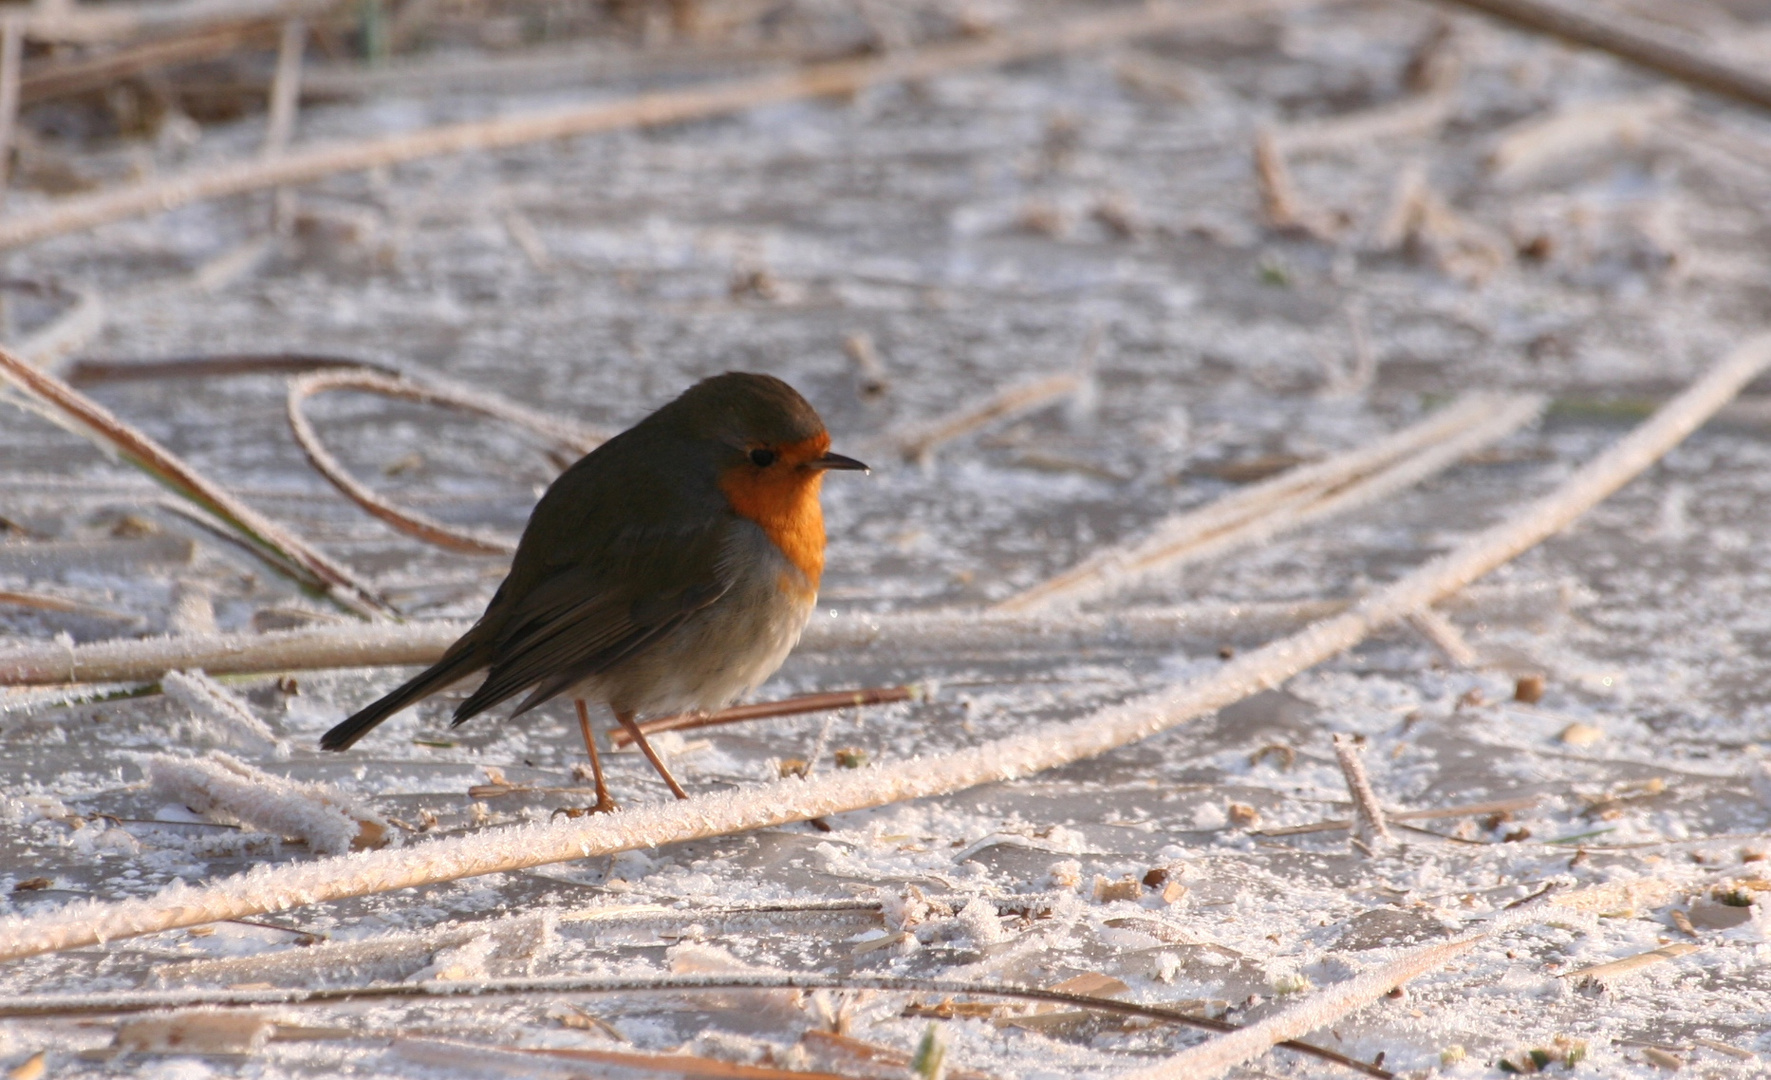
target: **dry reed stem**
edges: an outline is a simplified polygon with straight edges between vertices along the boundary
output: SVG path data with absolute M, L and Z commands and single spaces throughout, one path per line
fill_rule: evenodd
M 260 156 L 268 159 L 282 155 L 292 138 L 299 103 L 303 55 L 307 33 L 305 21 L 293 17 L 283 24 L 269 101 L 266 135 Z
M 1458 806 L 1388 813 L 1388 819 L 1395 822 L 1425 820 L 1502 813 L 1531 808 L 1538 804 L 1538 797 L 1530 796 L 1516 799 L 1496 800 Z M 1346 819 L 1333 819 L 1314 823 L 1257 831 L 1255 835 L 1270 837 L 1288 836 L 1350 828 L 1355 823 Z
M 1278 229 L 1299 229 L 1321 240 L 1332 241 L 1338 229 L 1328 215 L 1318 207 L 1306 201 L 1298 192 L 1276 134 L 1271 128 L 1262 125 L 1255 134 L 1253 159 L 1257 184 L 1264 216 L 1270 225 Z
M 926 692 L 920 687 L 909 685 L 816 693 L 778 700 L 731 707 L 710 713 L 685 713 L 656 718 L 637 725 L 644 734 L 649 735 L 664 731 L 688 730 L 770 718 L 915 700 L 926 697 Z M 632 744 L 633 738 L 624 728 L 609 732 L 611 744 L 618 747 Z
M 552 259 L 546 244 L 526 214 L 515 205 L 505 207 L 499 216 L 507 234 L 520 248 L 535 270 L 546 274 L 552 267 Z
M 1702 946 L 1691 944 L 1670 944 L 1660 948 L 1610 962 L 1581 968 L 1560 974 L 1559 978 L 1577 980 L 1589 980 L 1602 983 L 1633 972 L 1696 952 Z
M 1684 96 L 1678 92 L 1662 90 L 1627 98 L 1577 105 L 1558 110 L 1548 117 L 1525 120 L 1499 133 L 1487 162 L 1496 180 L 1509 185 L 1518 183 L 1564 159 L 1585 154 L 1615 143 L 1637 144 L 1645 140 L 1651 128 L 1677 115 L 1684 107 Z
M 442 155 L 498 149 L 568 137 L 714 117 L 807 98 L 847 96 L 881 83 L 919 80 L 970 68 L 992 66 L 1042 55 L 1093 48 L 1130 38 L 1159 34 L 1284 8 L 1301 0 L 1210 0 L 1186 4 L 1169 0 L 1007 31 L 989 39 L 943 44 L 878 58 L 826 62 L 792 72 L 639 95 L 629 99 L 428 128 L 396 136 L 316 147 L 270 160 L 206 166 L 178 175 L 63 201 L 40 212 L 0 221 L 0 249 L 16 247 L 58 235 L 208 199 L 307 182 L 333 175 Z
M 997 391 L 980 400 L 963 405 L 948 413 L 900 432 L 894 439 L 897 451 L 907 463 L 928 463 L 941 445 L 994 423 L 1034 411 L 1080 390 L 1084 384 L 1083 376 L 1073 373 L 1061 373 L 1026 380 Z
M 853 1080 L 848 1076 L 823 1071 L 743 1064 L 678 1052 L 652 1052 L 579 1048 L 539 1048 L 511 1045 L 495 1046 L 445 1038 L 401 1036 L 393 1040 L 392 1052 L 416 1063 L 453 1070 L 465 1066 L 493 1069 L 529 1080 L 541 1076 L 582 1076 L 587 1066 L 611 1067 L 624 1074 L 631 1072 L 655 1072 L 690 1080 Z
M 832 58 L 807 54 L 799 48 L 765 44 L 704 46 L 671 44 L 613 48 L 609 43 L 576 41 L 487 55 L 452 52 L 436 55 L 391 56 L 377 63 L 314 64 L 304 80 L 304 93 L 323 98 L 472 90 L 507 92 L 581 82 L 610 82 L 638 77 L 691 76 L 699 78 L 744 73 Z
M 585 453 L 606 438 L 602 431 L 551 416 L 482 391 L 449 385 L 421 383 L 404 376 L 392 377 L 371 370 L 321 370 L 290 380 L 285 410 L 294 436 L 313 467 L 346 496 L 374 516 L 399 531 L 436 546 L 467 553 L 510 556 L 516 550 L 516 540 L 504 536 L 456 529 L 416 512 L 397 507 L 351 476 L 322 443 L 301 409 L 301 402 L 314 394 L 340 390 L 358 390 L 428 405 L 454 408 L 511 423 L 574 452 Z
M 1329 1024 L 1348 1013 L 1374 1002 L 1404 982 L 1436 969 L 1488 939 L 1489 933 L 1480 933 L 1428 946 L 1337 984 L 1292 1007 L 1228 1035 L 1208 1040 L 1154 1065 L 1117 1074 L 1114 1080 L 1211 1080 L 1248 1061 L 1258 1058 L 1283 1040 L 1293 1039 Z
M 37 369 L 12 352 L 0 346 L 0 377 L 54 408 L 69 429 L 128 460 L 181 496 L 223 521 L 253 547 L 306 584 L 356 613 L 374 618 L 392 612 L 392 607 L 342 566 L 333 562 L 292 532 L 249 507 L 148 436 L 121 421 L 102 406 L 55 377 Z
M 73 300 L 69 307 L 15 346 L 15 352 L 39 369 L 54 372 L 62 359 L 81 348 L 104 329 L 108 317 L 105 303 L 97 292 L 90 289 L 72 290 Z
M 341 0 L 181 0 L 171 3 L 154 2 L 89 4 L 35 5 L 22 18 L 26 35 L 30 40 L 76 44 L 94 44 L 148 36 L 199 33 L 223 24 L 246 22 L 279 22 L 285 19 L 322 16 L 338 6 Z
M 140 616 L 46 594 L 0 590 L 0 605 L 20 606 L 40 610 L 80 615 L 86 617 L 110 621 L 131 622 L 141 622 Z
M 1456 100 L 1451 93 L 1442 90 L 1413 96 L 1392 104 L 1274 128 L 1270 133 L 1274 148 L 1284 156 L 1346 152 L 1366 153 L 1375 141 L 1400 137 L 1432 135 L 1453 115 Z
M 1172 650 L 1184 640 L 1279 632 L 1347 610 L 1344 599 L 1288 602 L 1215 603 L 1070 614 L 1057 618 L 1031 614 L 943 610 L 818 616 L 810 623 L 798 647 L 802 653 L 863 649 L 937 658 L 998 652 L 1075 653 L 1097 648 Z M 77 645 L 38 643 L 0 650 L 0 686 L 52 685 L 156 680 L 166 671 L 198 667 L 217 675 L 324 669 L 431 664 L 473 624 L 464 620 L 366 626 L 313 627 L 286 631 L 104 641 Z M 1462 591 L 1454 602 L 1467 602 L 1474 611 L 1506 611 L 1517 602 L 1509 588 L 1477 588 Z
M 10 177 L 10 160 L 20 101 L 20 83 L 24 38 L 22 21 L 16 17 L 7 17 L 0 25 L 0 201 L 4 200 L 4 188 Z
M 26 65 L 19 85 L 21 101 L 28 104 L 68 95 L 100 90 L 136 76 L 183 65 L 222 58 L 259 44 L 268 44 L 276 40 L 275 23 L 252 20 L 198 28 L 190 32 L 124 45 L 76 57 L 52 57 Z
M 1242 1029 L 1232 1022 L 1194 1015 L 1169 1007 L 1044 988 L 971 981 L 852 973 L 840 975 L 762 971 L 755 972 L 615 978 L 583 976 L 412 981 L 357 987 L 143 991 L 68 995 L 48 994 L 0 1000 L 0 1018 L 118 1015 L 165 1009 L 200 1007 L 217 1008 L 399 998 L 436 998 L 585 993 L 662 992 L 745 989 L 866 990 L 932 995 L 990 997 L 1066 1005 L 1116 1016 L 1146 1018 L 1214 1032 L 1234 1032 Z M 1277 1045 L 1386 1080 L 1392 1073 L 1312 1044 L 1287 1039 Z M 332 951 L 342 964 L 357 958 L 357 945 L 324 945 L 313 948 Z M 242 961 L 210 961 L 211 969 Z M 561 922 L 572 920 L 572 912 L 561 917 Z
M 1155 572 L 1269 539 L 1278 533 L 1357 507 L 1429 477 L 1478 447 L 1502 437 L 1534 418 L 1543 406 L 1540 398 L 1474 394 L 1402 431 L 1321 462 L 1295 468 L 1200 508 L 1175 515 L 1158 523 L 1142 538 L 1096 552 L 1074 567 L 991 606 L 993 612 L 1029 612 L 1096 599 L 1121 590 Z
M 1361 601 L 1355 608 L 1229 661 L 1201 679 L 1180 683 L 1071 721 L 1039 725 L 1020 734 L 941 755 L 802 780 L 798 778 L 587 818 L 493 829 L 479 834 L 254 871 L 205 886 L 173 885 L 153 897 L 115 902 L 79 902 L 43 915 L 0 922 L 0 959 L 15 958 L 304 905 L 747 831 L 945 793 L 1040 772 L 1125 746 L 1268 689 L 1362 641 L 1378 629 L 1463 588 L 1479 577 L 1553 535 L 1657 461 L 1771 364 L 1771 333 L 1749 339 L 1623 439 L 1581 467 L 1551 492 Z
M 798 645 L 801 652 L 826 652 L 851 649 L 904 650 L 935 656 L 1004 650 L 1070 652 L 1100 646 L 1171 649 L 1185 636 L 1213 637 L 1258 631 L 1281 631 L 1346 610 L 1346 600 L 1271 603 L 1226 603 L 1081 614 L 1052 620 L 1043 616 L 966 611 L 863 613 L 814 617 Z M 52 685 L 158 679 L 165 671 L 199 667 L 213 675 L 431 664 L 473 624 L 468 621 L 428 621 L 368 626 L 325 626 L 279 631 L 105 641 L 75 645 L 40 643 L 0 650 L 0 685 Z
M 1355 812 L 1353 838 L 1365 845 L 1368 855 L 1372 849 L 1393 843 L 1393 837 L 1387 826 L 1384 813 L 1369 782 L 1362 758 L 1362 748 L 1352 737 L 1342 734 L 1335 734 L 1332 741 L 1335 756 L 1353 800 Z
M 864 400 L 872 400 L 884 395 L 890 388 L 890 378 L 879 356 L 871 335 L 865 332 L 857 332 L 849 335 L 844 342 L 844 353 L 856 366 L 859 396 Z
M 1597 885 L 1529 901 L 1516 908 L 1503 909 L 1484 932 L 1426 946 L 1336 985 L 1262 1021 L 1198 1045 L 1157 1064 L 1119 1074 L 1114 1080 L 1212 1080 L 1237 1066 L 1256 1059 L 1281 1042 L 1327 1026 L 1354 1011 L 1372 1003 L 1401 984 L 1436 969 L 1496 935 L 1550 919 L 1558 908 L 1603 911 L 1620 886 Z M 1623 888 L 1661 892 L 1672 887 L 1669 881 L 1650 879 L 1624 884 Z M 1696 946 L 1670 946 L 1676 950 L 1691 951 Z
M 1453 666 L 1466 669 L 1479 666 L 1480 656 L 1467 640 L 1459 628 L 1437 609 L 1426 608 L 1409 615 L 1408 622 L 1434 645 Z
M 1589 4 L 1575 5 L 1558 0 L 1450 0 L 1456 4 L 1517 25 L 1610 53 L 1696 87 L 1771 109 L 1771 81 L 1762 66 L 1756 69 L 1738 65 L 1678 42 L 1662 27 L 1614 10 L 1607 10 Z

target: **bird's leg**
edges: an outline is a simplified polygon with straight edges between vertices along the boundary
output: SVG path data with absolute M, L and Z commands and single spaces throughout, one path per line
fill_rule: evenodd
M 645 734 L 640 728 L 631 711 L 625 712 L 613 710 L 618 723 L 626 730 L 673 793 L 679 799 L 688 799 L 688 794 L 674 777 L 660 756 L 650 744 Z
M 590 761 L 596 793 L 596 804 L 589 809 L 591 813 L 608 812 L 617 809 L 615 802 L 609 795 L 600 759 L 591 728 L 587 703 L 581 699 L 574 699 L 580 728 Z

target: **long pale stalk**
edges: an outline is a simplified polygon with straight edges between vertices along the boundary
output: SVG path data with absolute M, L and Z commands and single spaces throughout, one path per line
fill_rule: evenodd
M 1098 551 L 1071 568 L 993 605 L 993 612 L 1031 612 L 1098 598 L 1125 588 L 1152 573 L 1264 541 L 1279 532 L 1355 508 L 1424 479 L 1477 448 L 1502 437 L 1534 418 L 1542 408 L 1541 398 L 1475 393 L 1405 429 L 1368 444 L 1316 463 L 1295 468 L 1199 508 L 1171 515 L 1134 539 Z
M 800 652 L 829 652 L 862 649 L 890 652 L 894 657 L 1015 652 L 1067 652 L 1107 647 L 1172 649 L 1185 640 L 1285 630 L 1347 609 L 1347 600 L 1214 603 L 1082 614 L 1058 619 L 1042 616 L 953 610 L 817 615 L 801 638 Z M 75 645 L 49 641 L 0 649 L 0 685 L 48 685 L 155 680 L 167 671 L 199 668 L 213 675 L 431 664 L 473 624 L 466 621 L 441 620 L 400 624 L 324 626 L 260 633 L 230 633 L 104 641 Z
M 40 916 L 0 923 L 0 959 L 13 958 L 316 903 L 740 832 L 961 790 L 1075 762 L 1140 740 L 1268 689 L 1362 641 L 1375 630 L 1464 587 L 1570 524 L 1676 446 L 1771 363 L 1770 333 L 1750 339 L 1618 443 L 1575 472 L 1554 491 L 1371 596 L 1352 609 L 1226 663 L 1212 673 L 1088 715 L 937 757 L 775 783 L 546 825 L 520 825 L 388 850 L 258 870 L 205 886 L 173 885 L 150 899 L 80 903 Z
M 49 373 L 40 370 L 10 350 L 0 347 L 0 381 L 9 382 L 52 409 L 50 414 L 68 428 L 143 470 L 158 482 L 231 528 L 257 551 L 296 580 L 358 614 L 374 617 L 392 613 L 392 607 L 348 570 L 275 521 L 254 510 L 158 442 L 124 422 L 95 401 Z
M 309 182 L 333 175 L 443 155 L 499 149 L 575 136 L 709 118 L 803 99 L 849 95 L 882 83 L 924 79 L 959 70 L 997 65 L 1049 54 L 1086 49 L 1273 10 L 1297 0 L 1213 0 L 1183 4 L 1172 0 L 1099 11 L 1062 21 L 1012 29 L 983 40 L 936 45 L 874 59 L 836 61 L 808 66 L 799 71 L 639 95 L 634 98 L 427 128 L 402 135 L 315 147 L 267 159 L 206 166 L 173 176 L 64 200 L 43 210 L 0 221 L 0 250 L 132 217 L 159 212 L 203 200 Z

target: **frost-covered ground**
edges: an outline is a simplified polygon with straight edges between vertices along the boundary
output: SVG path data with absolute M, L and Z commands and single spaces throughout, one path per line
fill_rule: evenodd
M 88 287 L 104 298 L 107 326 L 78 355 L 126 360 L 247 351 L 345 355 L 440 375 L 599 425 L 628 424 L 696 378 L 733 367 L 778 373 L 804 391 L 873 476 L 837 476 L 825 488 L 831 543 L 823 606 L 850 611 L 972 606 L 1008 595 L 1169 513 L 1231 492 L 1249 465 L 1312 458 L 1370 442 L 1465 389 L 1522 388 L 1554 396 L 1547 420 L 1386 504 L 1187 570 L 1115 604 L 1358 596 L 1521 505 L 1622 433 L 1646 408 L 1760 326 L 1771 300 L 1766 118 L 1701 99 L 1661 109 L 1658 81 L 1608 60 L 1458 16 L 1440 53 L 1432 8 L 1376 2 L 1299 10 L 1156 41 L 660 130 L 598 136 L 335 179 L 300 192 L 301 227 L 256 267 L 205 294 L 185 277 L 263 229 L 269 197 L 203 205 L 8 254 L 8 277 Z M 810 824 L 338 903 L 0 966 L 0 993 L 774 969 L 1056 984 L 1089 973 L 1121 980 L 1129 997 L 1249 1021 L 1558 881 L 1677 880 L 1673 903 L 1557 921 L 1499 939 L 1309 1040 L 1400 1072 L 1467 1077 L 1584 1043 L 1586 1075 L 1752 1074 L 1771 1047 L 1771 914 L 1750 899 L 1770 886 L 1771 812 L 1753 793 L 1771 718 L 1771 459 L 1764 411 L 1739 407 L 1571 530 L 1504 569 L 1482 603 L 1451 610 L 1485 665 L 1453 669 L 1426 639 L 1401 629 L 1219 715 L 1103 758 L 1019 781 Z M 0 1022 L 0 1064 L 48 1050 L 49 1075 L 472 1075 L 610 1067 L 471 1057 L 413 1040 L 441 1036 L 492 1048 L 686 1049 L 709 1058 L 885 1076 L 803 1033 L 828 1029 L 911 1052 L 939 995 L 541 994 L 447 1001 L 392 999 L 269 1008 L 249 1056 L 118 1053 L 118 1017 L 87 1016 Z M 210 752 L 219 732 L 161 695 L 73 705 L 34 690 L 0 698 L 0 911 L 26 914 L 314 856 L 303 846 L 196 815 L 143 784 L 142 754 Z M 7 638 L 84 640 L 337 619 L 241 552 L 168 511 L 152 484 L 33 414 L 10 409 L 0 430 L 0 585 L 104 608 L 76 615 L 0 606 Z M 957 653 L 934 662 L 879 651 L 796 657 L 758 696 L 911 681 L 935 684 L 933 701 L 765 722 L 664 740 L 685 783 L 703 790 L 773 779 L 782 760 L 857 748 L 874 762 L 936 754 L 1211 670 L 1245 633 L 1144 651 Z M 291 753 L 228 749 L 272 773 L 330 784 L 409 828 L 439 835 L 546 816 L 579 794 L 468 795 L 489 780 L 568 788 L 583 753 L 567 705 L 447 730 L 448 695 L 391 721 L 348 755 L 320 756 L 317 735 L 403 675 L 380 669 L 231 682 Z M 307 468 L 282 419 L 281 378 L 100 382 L 92 395 L 363 574 L 413 617 L 473 617 L 499 581 L 498 562 L 425 548 L 359 513 Z M 329 395 L 309 410 L 356 474 L 436 517 L 513 531 L 555 466 L 509 430 L 367 396 Z M 935 1010 L 949 1068 L 1000 1077 L 1104 1076 L 1203 1037 L 1183 1030 L 1009 1006 Z M 1404 73 L 1418 56 L 1456 59 L 1444 124 L 1289 157 L 1298 192 L 1340 229 L 1332 241 L 1267 224 L 1250 166 L 1254 133 L 1413 100 Z M 1089 365 L 1093 393 L 953 443 L 923 469 L 892 459 L 891 433 L 1022 378 Z M 1368 860 L 1339 832 L 1271 833 L 1348 812 L 1330 738 L 1359 733 L 1379 796 L 1398 810 L 1536 797 L 1526 810 L 1414 821 L 1393 853 Z M 304 111 L 300 139 L 340 138 L 634 90 L 626 83 L 532 94 L 389 97 Z M 1488 157 L 1519 124 L 1620 100 L 1651 117 L 1591 141 L 1561 133 L 1540 165 L 1500 174 Z M 1414 162 L 1461 224 L 1377 251 L 1398 181 Z M 1668 944 L 1699 948 L 1594 989 L 1560 975 Z M 249 123 L 161 153 L 163 167 L 250 152 L 260 131 Z M 631 804 L 664 795 L 637 754 L 613 756 L 615 794 Z M 890 388 L 869 397 L 843 342 L 858 333 L 875 342 Z M 1337 1067 L 1278 1050 L 1244 1075 L 1330 1075 Z M 1516 678 L 1544 674 L 1541 702 L 1514 701 Z M 1355 325 L 1367 336 L 1376 376 L 1359 378 Z M 1741 50 L 1767 26 L 1739 4 Z M 1740 154 L 1698 139 L 1714 123 Z

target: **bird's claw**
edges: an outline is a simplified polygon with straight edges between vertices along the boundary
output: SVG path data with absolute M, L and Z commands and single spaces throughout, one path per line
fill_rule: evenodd
M 600 798 L 594 805 L 586 807 L 560 807 L 552 811 L 551 818 L 563 815 L 569 818 L 577 818 L 593 814 L 614 812 L 619 809 L 618 804 L 611 798 L 605 797 Z

